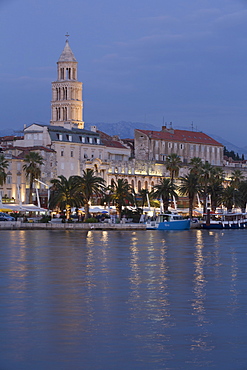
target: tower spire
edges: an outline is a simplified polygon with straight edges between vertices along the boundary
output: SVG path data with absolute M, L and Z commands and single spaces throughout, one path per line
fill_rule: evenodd
M 82 129 L 84 128 L 83 115 L 82 87 L 82 83 L 77 80 L 77 61 L 70 47 L 68 40 L 69 35 L 67 32 L 65 46 L 61 54 L 57 63 L 57 81 L 52 82 L 52 90 L 51 113 L 51 125 L 63 126 L 69 128 L 73 127 Z

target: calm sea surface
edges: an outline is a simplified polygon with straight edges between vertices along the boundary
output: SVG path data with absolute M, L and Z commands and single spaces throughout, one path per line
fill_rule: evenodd
M 101 370 L 212 369 L 247 370 L 247 230 L 232 230 L 218 231 L 194 230 L 179 232 L 145 231 L 88 231 L 9 231 L 1 230 L 0 237 L 0 370 L 24 369 L 29 370 L 70 369 Z

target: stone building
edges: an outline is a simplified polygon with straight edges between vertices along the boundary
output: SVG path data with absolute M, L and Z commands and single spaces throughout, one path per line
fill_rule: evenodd
M 173 129 L 163 126 L 161 131 L 135 130 L 135 158 L 138 160 L 165 162 L 167 156 L 173 153 L 178 154 L 185 165 L 187 165 L 193 157 L 199 157 L 204 161 L 208 161 L 211 165 L 223 166 L 223 145 L 204 133 L 200 132 Z
M 82 175 L 84 169 L 93 169 L 98 176 L 102 176 L 108 185 L 112 177 L 107 174 L 111 173 L 112 161 L 117 164 L 127 162 L 131 155 L 131 151 L 129 147 L 119 140 L 101 132 L 97 132 L 97 128 L 93 125 L 90 130 L 84 130 L 83 113 L 82 88 L 82 83 L 78 81 L 77 74 L 77 62 L 67 40 L 64 49 L 57 63 L 57 81 L 52 83 L 51 118 L 50 125 L 46 125 L 34 123 L 27 127 L 25 125 L 22 137 L 10 137 L 2 138 L 1 142 L 5 157 L 9 162 L 9 167 L 7 171 L 7 181 L 0 190 L 2 195 L 15 200 L 19 199 L 26 201 L 28 194 L 28 184 L 23 170 L 24 158 L 27 152 L 36 151 L 44 158 L 44 164 L 41 168 L 41 182 L 36 182 L 36 186 L 41 194 L 46 193 L 52 179 L 62 175 L 67 178 L 73 175 Z M 34 191 L 33 198 L 35 199 L 36 195 Z

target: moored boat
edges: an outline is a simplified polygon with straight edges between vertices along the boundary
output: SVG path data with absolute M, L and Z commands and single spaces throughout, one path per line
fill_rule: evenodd
M 201 222 L 201 227 L 205 229 L 242 229 L 247 228 L 247 215 L 246 213 L 236 212 L 228 212 L 224 213 L 214 213 L 207 215 L 205 220 Z
M 148 220 L 146 223 L 146 229 L 149 230 L 153 229 L 156 230 L 188 230 L 190 227 L 190 220 L 186 219 L 185 219 L 181 216 L 175 213 L 170 213 L 172 214 L 167 213 L 167 214 L 159 214 L 155 220 Z

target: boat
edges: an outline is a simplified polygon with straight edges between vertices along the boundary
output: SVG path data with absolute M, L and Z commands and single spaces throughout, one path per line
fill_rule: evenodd
M 247 228 L 247 213 L 237 212 L 226 212 L 224 213 L 210 213 L 205 215 L 205 219 L 201 222 L 201 227 L 204 229 L 242 229 Z
M 155 220 L 147 220 L 146 223 L 146 229 L 149 230 L 186 230 L 190 229 L 190 220 L 184 218 L 176 213 L 164 213 L 160 214 L 159 214 Z

